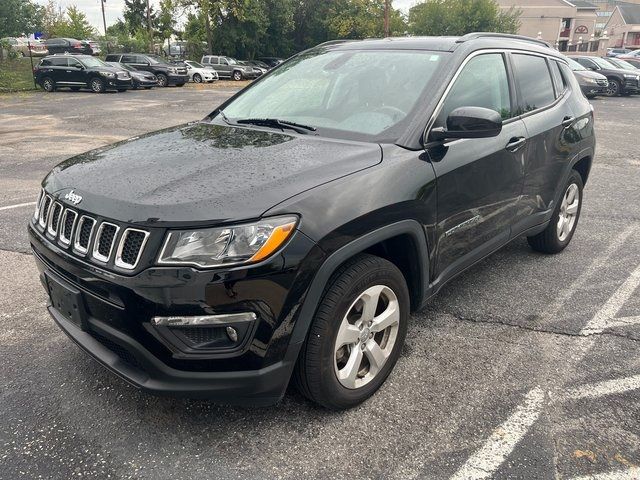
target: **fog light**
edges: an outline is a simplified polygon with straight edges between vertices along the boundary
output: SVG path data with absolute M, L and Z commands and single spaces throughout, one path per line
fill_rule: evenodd
M 181 316 L 153 317 L 150 322 L 156 326 L 167 326 L 174 327 L 216 325 L 239 322 L 256 321 L 256 314 L 252 312 L 246 312 L 244 313 L 239 313 L 212 315 L 196 316 Z M 237 341 L 237 332 L 232 327 L 227 327 L 227 333 L 231 340 Z M 235 340 L 232 337 L 229 329 L 233 330 L 235 335 Z
M 232 327 L 228 326 L 226 328 L 226 332 L 229 338 L 232 342 L 237 342 L 238 338 L 237 330 Z

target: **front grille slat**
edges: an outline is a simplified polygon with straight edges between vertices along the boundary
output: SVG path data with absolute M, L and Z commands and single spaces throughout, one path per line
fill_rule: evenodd
M 55 238 L 57 236 L 62 209 L 63 208 L 61 204 L 56 202 L 49 207 L 49 211 L 47 223 L 47 233 Z
M 60 242 L 65 245 L 69 245 L 71 242 L 73 231 L 74 226 L 77 218 L 77 214 L 74 210 L 66 209 L 63 215 L 61 223 L 61 228 L 60 232 L 59 237 Z
M 128 228 L 123 234 L 116 253 L 115 265 L 121 268 L 128 269 L 134 269 L 137 265 L 147 240 L 149 233 L 145 231 L 136 229 Z
M 92 232 L 96 222 L 93 218 L 86 216 L 82 216 L 79 221 L 75 236 L 74 245 L 74 249 L 78 252 L 83 255 L 87 253 L 89 248 L 89 244 L 91 237 Z
M 38 222 L 41 228 L 45 228 L 47 224 L 49 209 L 51 205 L 52 200 L 51 196 L 47 195 L 44 198 L 41 210 L 40 209 Z
M 109 261 L 117 235 L 119 228 L 117 225 L 107 222 L 102 222 L 99 227 L 94 241 L 93 252 L 92 254 L 93 258 L 105 263 Z

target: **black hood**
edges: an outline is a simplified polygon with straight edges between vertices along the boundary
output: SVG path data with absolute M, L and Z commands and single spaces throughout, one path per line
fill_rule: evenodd
M 381 161 L 381 149 L 377 144 L 328 139 L 307 135 L 291 135 L 267 130 L 229 127 L 201 122 L 152 133 L 79 155 L 63 162 L 53 169 L 43 183 L 46 191 L 61 199 L 72 189 L 83 199 L 75 208 L 129 223 L 162 224 L 166 222 L 185 224 L 210 224 L 256 218 L 279 202 L 311 188 L 376 164 Z

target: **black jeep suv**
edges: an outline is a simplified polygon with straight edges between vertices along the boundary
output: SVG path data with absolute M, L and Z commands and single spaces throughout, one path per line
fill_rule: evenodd
M 228 100 L 202 121 L 157 132 L 74 157 L 55 167 L 45 180 L 29 229 L 31 245 L 51 301 L 49 313 L 69 337 L 101 363 L 131 383 L 151 392 L 210 398 L 221 402 L 267 404 L 282 398 L 291 377 L 305 395 L 328 408 L 346 408 L 360 403 L 379 389 L 400 356 L 410 312 L 421 308 L 448 280 L 512 240 L 524 235 L 536 251 L 558 253 L 569 244 L 576 228 L 595 147 L 592 110 L 563 56 L 542 42 L 524 37 L 471 33 L 459 38 L 401 38 L 324 44 L 295 56 Z
M 56 55 L 44 57 L 34 69 L 34 79 L 45 91 L 52 92 L 59 88 L 64 87 L 76 91 L 82 88 L 88 88 L 97 93 L 102 93 L 108 90 L 124 91 L 132 87 L 132 79 L 130 73 L 122 68 L 117 68 L 89 55 Z
M 165 87 L 173 85 L 181 87 L 190 80 L 186 68 L 170 64 L 162 58 L 155 55 L 131 53 L 129 54 L 108 54 L 106 57 L 106 62 L 114 62 L 129 65 L 135 69 L 152 73 L 156 78 L 158 87 Z

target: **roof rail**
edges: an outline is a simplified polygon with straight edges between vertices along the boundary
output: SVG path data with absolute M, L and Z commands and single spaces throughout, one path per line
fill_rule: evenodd
M 335 40 L 330 40 L 317 45 L 315 46 L 326 46 L 330 45 L 346 43 L 355 41 L 352 39 L 337 39 Z
M 456 41 L 456 43 L 462 43 L 471 40 L 479 38 L 501 38 L 525 41 L 536 43 L 545 47 L 552 48 L 551 44 L 543 40 L 533 38 L 521 35 L 487 32 L 472 32 L 460 37 Z

